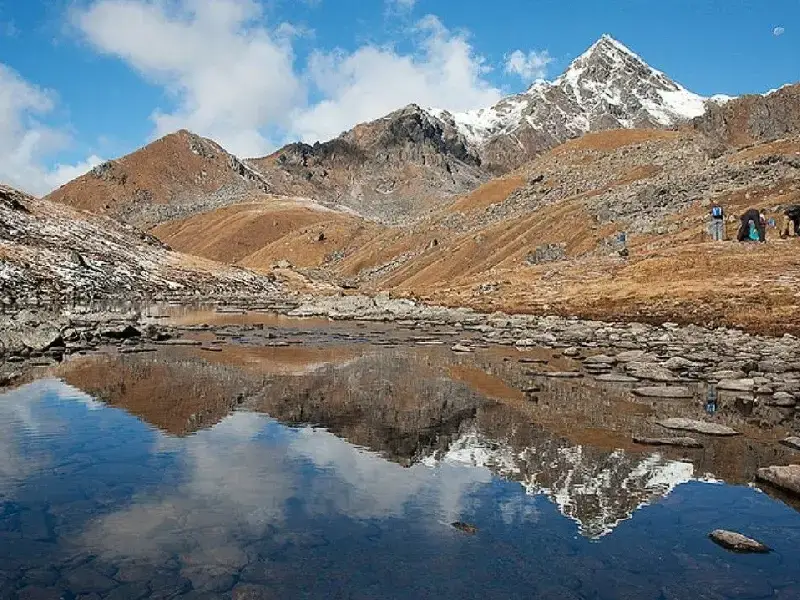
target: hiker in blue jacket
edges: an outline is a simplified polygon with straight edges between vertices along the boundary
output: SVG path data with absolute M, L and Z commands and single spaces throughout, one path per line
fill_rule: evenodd
M 724 212 L 722 207 L 718 203 L 713 203 L 711 210 L 710 234 L 713 241 L 724 241 L 725 237 L 725 233 Z

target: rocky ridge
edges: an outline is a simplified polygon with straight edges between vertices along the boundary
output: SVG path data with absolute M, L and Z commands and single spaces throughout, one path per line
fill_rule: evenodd
M 432 211 L 448 199 L 473 189 L 488 178 L 476 153 L 453 125 L 438 119 L 416 105 L 410 105 L 378 120 L 360 125 L 333 140 L 312 145 L 298 143 L 287 146 L 267 157 L 247 161 L 263 175 L 271 191 L 286 195 L 312 197 L 316 200 L 337 207 L 344 207 L 375 221 L 391 224 L 401 224 Z
M 33 197 L 0 185 L 0 299 L 6 307 L 83 301 L 113 297 L 131 300 L 150 296 L 193 297 L 197 294 L 216 296 L 268 296 L 276 293 L 278 289 L 266 276 L 173 252 L 157 239 L 129 225 L 122 224 L 107 217 L 84 214 L 66 206 Z

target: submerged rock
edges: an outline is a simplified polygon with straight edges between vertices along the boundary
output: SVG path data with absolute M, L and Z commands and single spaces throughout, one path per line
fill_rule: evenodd
M 770 552 L 770 548 L 758 541 L 747 537 L 739 533 L 719 529 L 710 533 L 709 536 L 714 542 L 725 548 L 736 552 L 747 553 L 766 553 Z
M 703 444 L 694 438 L 688 437 L 657 438 L 634 436 L 632 439 L 634 443 L 645 445 L 664 446 L 671 446 L 687 448 L 702 448 Z
M 474 525 L 458 521 L 451 524 L 454 528 L 465 533 L 470 535 L 474 535 L 479 529 Z
M 637 388 L 632 391 L 633 394 L 638 396 L 650 398 L 693 398 L 693 393 L 688 388 L 675 386 L 663 386 L 661 387 L 647 387 Z
M 668 429 L 692 431 L 708 435 L 723 436 L 730 436 L 739 435 L 739 433 L 731 428 L 720 424 L 684 418 L 670 418 L 657 421 L 657 424 Z
M 759 469 L 756 475 L 757 480 L 769 483 L 777 487 L 800 496 L 800 465 L 789 465 L 787 466 L 772 466 Z

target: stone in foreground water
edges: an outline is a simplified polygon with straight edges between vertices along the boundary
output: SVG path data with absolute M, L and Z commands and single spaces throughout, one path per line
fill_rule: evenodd
M 770 552 L 770 548 L 758 541 L 747 537 L 739 533 L 720 529 L 710 532 L 709 536 L 714 542 L 725 548 L 736 552 L 747 553 L 766 553 Z

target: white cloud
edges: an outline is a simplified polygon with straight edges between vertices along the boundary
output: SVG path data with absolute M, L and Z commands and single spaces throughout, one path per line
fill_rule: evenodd
M 785 28 L 781 26 L 780 26 L 773 28 L 773 35 L 777 37 L 782 36 L 785 32 Z
M 71 139 L 65 132 L 42 123 L 38 118 L 48 114 L 56 107 L 55 95 L 26 81 L 16 72 L 0 62 L 0 155 L 3 159 L 0 163 L 0 181 L 34 194 L 42 195 L 102 161 L 95 155 L 78 165 L 57 165 L 51 169 L 45 165 L 47 157 L 65 148 Z
M 176 97 L 176 110 L 156 110 L 152 115 L 158 135 L 183 127 L 215 139 L 237 155 L 252 156 L 265 154 L 287 139 L 325 140 L 363 121 L 380 117 L 411 102 L 463 110 L 494 104 L 502 95 L 483 78 L 488 69 L 482 57 L 476 54 L 464 34 L 449 31 L 434 17 L 426 17 L 413 27 L 417 51 L 403 55 L 391 46 L 366 45 L 350 53 L 339 50 L 314 52 L 305 69 L 294 68 L 293 28 L 282 23 L 269 28 L 255 0 L 176 0 L 172 2 L 137 0 L 97 0 L 74 16 L 76 25 L 96 49 L 124 60 L 148 80 L 164 87 Z M 321 98 L 309 104 L 307 86 L 314 88 Z
M 279 24 L 273 31 L 258 24 L 261 14 L 260 5 L 253 0 L 179 0 L 174 5 L 138 0 L 100 0 L 76 15 L 76 22 L 91 44 L 101 51 L 123 59 L 149 80 L 161 85 L 177 98 L 177 109 L 171 112 L 155 111 L 153 117 L 158 135 L 184 128 L 212 137 L 237 154 L 258 155 L 270 149 L 271 144 L 264 133 L 268 128 L 285 126 L 285 116 L 302 99 L 300 78 L 294 73 L 291 37 Z
M 509 74 L 513 74 L 518 76 L 526 82 L 531 82 L 537 79 L 545 78 L 548 66 L 553 60 L 547 51 L 530 51 L 526 53 L 520 50 L 517 50 L 506 57 L 505 71 Z
M 419 38 L 417 55 L 400 54 L 393 47 L 364 46 L 349 54 L 341 51 L 315 53 L 310 60 L 308 75 L 314 86 L 321 92 L 324 99 L 316 104 L 293 113 L 293 131 L 306 141 L 324 140 L 337 135 L 357 123 L 378 118 L 411 102 L 426 106 L 438 106 L 459 111 L 492 105 L 502 97 L 502 93 L 483 78 L 488 69 L 483 58 L 475 53 L 464 34 L 450 32 L 436 17 L 427 16 L 414 27 L 414 34 Z

